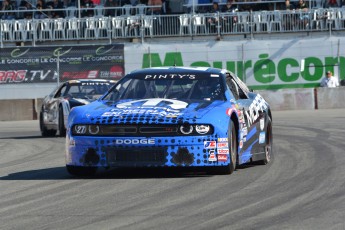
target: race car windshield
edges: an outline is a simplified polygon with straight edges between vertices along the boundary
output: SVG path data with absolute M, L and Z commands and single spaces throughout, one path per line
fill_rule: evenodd
M 190 79 L 151 79 L 125 78 L 120 81 L 117 85 L 104 99 L 114 101 L 128 99 L 139 99 L 158 98 L 162 98 L 184 100 L 206 100 L 210 101 L 219 100 L 225 100 L 223 87 L 219 77 L 215 78 L 207 77 L 208 78 Z

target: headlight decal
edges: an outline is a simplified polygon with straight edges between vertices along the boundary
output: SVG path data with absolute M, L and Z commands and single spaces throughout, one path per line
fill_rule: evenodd
M 146 125 L 132 125 L 134 124 L 126 125 L 121 125 L 87 124 L 74 124 L 71 129 L 72 135 L 81 136 L 143 136 L 188 136 L 213 135 L 214 129 L 211 125 L 207 124 L 199 124 L 167 125 Z

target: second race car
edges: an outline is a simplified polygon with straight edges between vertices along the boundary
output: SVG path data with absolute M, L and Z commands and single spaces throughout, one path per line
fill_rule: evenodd
M 97 99 L 108 91 L 116 82 L 112 80 L 94 79 L 81 79 L 79 80 L 73 80 L 67 81 L 61 84 L 56 88 L 48 95 L 44 98 L 41 109 L 39 117 L 40 129 L 42 136 L 55 136 L 58 131 L 60 136 L 66 136 L 66 129 L 67 119 L 71 108 L 82 105 L 85 105 Z

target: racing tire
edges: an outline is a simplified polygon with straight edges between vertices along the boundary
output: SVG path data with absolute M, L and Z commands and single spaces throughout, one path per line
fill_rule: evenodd
M 96 174 L 97 168 L 98 167 L 90 167 L 76 166 L 66 165 L 66 169 L 68 173 L 74 176 L 78 176 L 83 177 L 92 176 Z
M 66 129 L 64 123 L 64 116 L 62 107 L 60 107 L 59 110 L 58 128 L 59 130 L 59 136 L 62 137 L 66 136 Z
M 265 152 L 265 158 L 262 160 L 258 161 L 259 164 L 264 165 L 268 164 L 271 161 L 272 157 L 272 150 L 273 142 L 272 127 L 272 123 L 270 118 L 268 116 L 267 121 L 266 131 L 265 144 L 264 150 Z
M 230 164 L 226 166 L 222 166 L 221 172 L 223 173 L 221 174 L 232 174 L 235 170 L 238 163 L 238 159 L 237 148 L 238 145 L 235 127 L 233 121 L 230 121 L 229 127 L 228 130 L 228 140 L 229 150 Z
M 43 119 L 43 114 L 41 111 L 40 114 L 39 119 L 40 129 L 42 137 L 50 137 L 55 136 L 57 131 L 55 130 L 48 130 L 45 125 Z

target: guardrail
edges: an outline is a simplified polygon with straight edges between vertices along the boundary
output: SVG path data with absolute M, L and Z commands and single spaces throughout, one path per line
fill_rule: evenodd
M 147 38 L 170 37 L 203 36 L 215 36 L 238 34 L 277 33 L 315 31 L 328 31 L 345 30 L 345 8 L 321 8 L 304 11 L 297 10 L 295 11 L 271 11 L 229 12 L 212 14 L 208 13 L 192 14 L 158 15 L 135 14 L 137 15 L 123 15 L 114 17 L 110 16 L 106 17 L 101 15 L 81 18 L 73 16 L 62 18 L 26 19 L 0 20 L 0 36 L 1 48 L 5 43 L 22 42 L 32 42 L 34 46 L 36 42 L 52 41 L 81 40 L 106 39 L 110 41 L 117 39 Z

